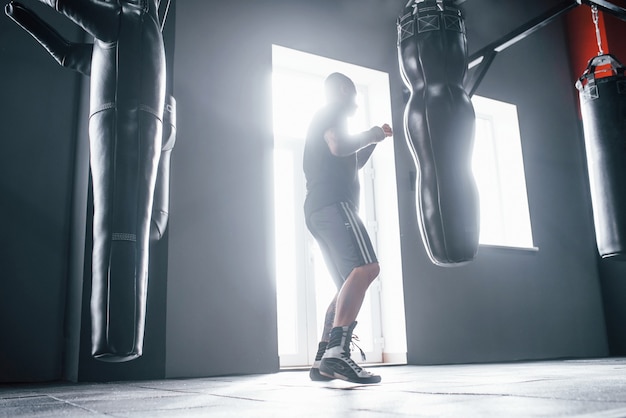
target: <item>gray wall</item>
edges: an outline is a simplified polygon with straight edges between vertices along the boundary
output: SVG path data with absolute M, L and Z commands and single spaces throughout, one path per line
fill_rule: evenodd
M 80 77 L 63 69 L 28 35 L 1 13 L 0 18 L 0 77 L 2 81 L 0 115 L 0 140 L 2 147 L 0 154 L 0 218 L 3 222 L 0 238 L 0 382 L 43 380 L 58 380 L 62 375 L 64 340 L 64 315 L 66 295 L 66 281 L 69 268 L 70 226 L 76 132 L 76 117 Z M 74 38 L 79 34 L 72 25 L 42 7 L 38 7 L 44 17 L 68 37 Z
M 611 356 L 622 356 L 626 355 L 626 333 L 624 324 L 626 323 L 626 305 L 624 301 L 626 293 L 626 263 L 609 260 L 601 260 L 599 264 L 601 275 L 601 280 L 607 332 Z
M 173 156 L 167 318 L 167 352 L 166 373 L 167 377 L 194 376 L 274 371 L 278 368 L 275 289 L 271 261 L 271 214 L 267 197 L 271 182 L 269 153 L 272 143 L 270 120 L 269 83 L 270 45 L 260 42 L 265 24 L 260 16 L 254 17 L 256 6 L 243 7 L 234 2 L 221 2 L 216 12 L 215 2 L 182 2 L 178 5 L 174 88 L 178 101 L 178 145 Z

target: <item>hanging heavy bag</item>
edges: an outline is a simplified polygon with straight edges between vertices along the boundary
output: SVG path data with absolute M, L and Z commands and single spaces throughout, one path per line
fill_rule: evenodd
M 626 83 L 625 68 L 612 54 L 603 54 L 592 58 L 583 74 L 575 84 L 579 92 L 592 203 L 597 245 L 599 253 L 603 258 L 626 259 Z
M 467 46 L 464 19 L 460 9 L 450 0 L 426 0 L 407 3 L 397 24 L 398 32 L 398 53 L 401 76 L 410 93 L 404 112 L 404 129 L 408 148 L 417 169 L 416 208 L 418 224 L 427 254 L 434 265 L 451 267 L 463 265 L 473 260 L 479 248 L 480 222 L 479 194 L 471 167 L 475 127 L 475 112 L 469 96 L 465 90 L 463 83 L 468 67 Z
M 131 1 L 105 2 L 97 0 L 54 2 L 40 0 L 67 17 L 95 38 L 94 44 L 75 44 L 66 40 L 49 25 L 26 7 L 13 0 L 5 9 L 6 14 L 29 33 L 62 65 L 90 76 L 90 111 L 89 126 L 90 162 L 94 206 L 93 215 L 92 285 L 90 301 L 92 357 L 105 362 L 125 362 L 141 357 L 143 350 L 148 281 L 150 224 L 160 156 L 172 143 L 162 150 L 162 141 L 166 83 L 165 52 L 158 15 L 158 0 L 135 2 Z M 160 225 L 162 231 L 166 220 L 164 216 Z M 158 202 L 163 206 L 166 196 Z

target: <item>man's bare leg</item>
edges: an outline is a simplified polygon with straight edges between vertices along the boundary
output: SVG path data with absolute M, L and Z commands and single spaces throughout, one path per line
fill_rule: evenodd
M 326 349 L 321 361 L 319 370 L 321 375 L 331 378 L 337 378 L 357 383 L 379 383 L 382 378 L 363 369 L 351 359 L 350 348 L 353 330 L 356 325 L 356 318 L 363 302 L 366 291 L 374 279 L 378 276 L 380 269 L 378 263 L 371 263 L 352 270 L 341 289 L 337 298 L 335 318 Z
M 376 278 L 380 271 L 379 263 L 372 263 L 367 265 L 359 266 L 352 270 L 341 289 L 337 297 L 336 310 L 332 327 L 349 326 L 355 321 L 363 302 L 365 294 L 370 285 Z
M 329 305 L 326 312 L 325 317 L 321 341 L 328 342 L 331 330 L 333 326 L 336 313 L 336 307 L 338 295 L 337 293 Z

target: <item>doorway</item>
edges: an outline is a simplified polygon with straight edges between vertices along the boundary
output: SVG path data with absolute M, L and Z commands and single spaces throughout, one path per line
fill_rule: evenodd
M 391 109 L 388 74 L 363 67 L 275 45 L 272 51 L 272 94 L 273 100 L 275 241 L 279 352 L 281 367 L 307 366 L 312 364 L 322 329 L 326 307 L 337 291 L 327 271 L 317 245 L 306 228 L 302 208 L 305 196 L 305 181 L 302 169 L 302 158 L 306 133 L 310 118 L 324 104 L 323 81 L 332 72 L 342 72 L 353 80 L 357 88 L 359 109 L 349 123 L 350 130 L 356 132 L 391 121 Z M 357 320 L 359 324 L 355 331 L 359 338 L 359 344 L 368 359 L 362 363 L 406 363 L 406 343 L 396 179 L 393 139 L 387 139 L 379 145 L 368 163 L 361 171 L 361 194 L 360 215 L 368 229 L 381 265 L 381 274 L 370 287 Z

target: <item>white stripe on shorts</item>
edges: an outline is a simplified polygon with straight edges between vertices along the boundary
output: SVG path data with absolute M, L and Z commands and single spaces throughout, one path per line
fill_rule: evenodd
M 356 219 L 356 216 L 348 204 L 344 202 L 340 202 L 340 205 L 346 215 L 349 222 L 362 256 L 367 265 L 374 262 L 374 258 L 370 252 L 367 242 L 364 238 L 358 222 Z

